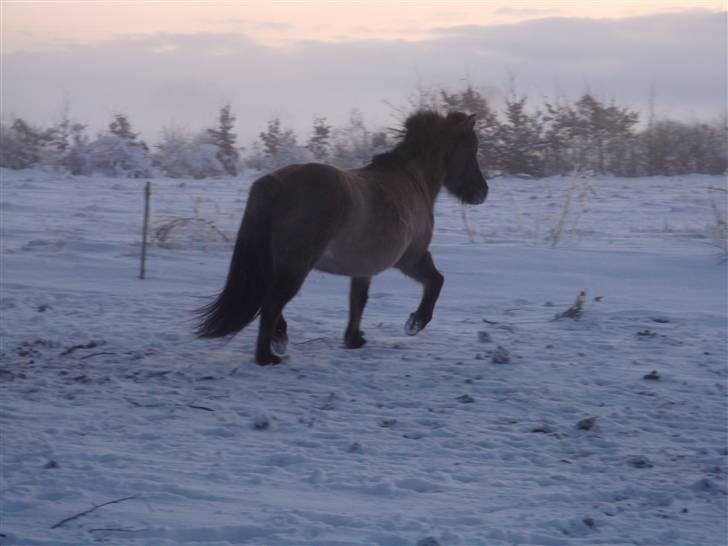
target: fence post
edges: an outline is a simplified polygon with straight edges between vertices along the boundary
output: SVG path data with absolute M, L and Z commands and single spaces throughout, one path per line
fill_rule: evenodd
M 148 180 L 145 185 L 144 196 L 145 201 L 144 208 L 143 228 L 141 254 L 141 263 L 139 277 L 142 281 L 145 277 L 146 247 L 147 245 L 147 237 L 149 214 L 149 205 L 151 190 L 151 184 Z

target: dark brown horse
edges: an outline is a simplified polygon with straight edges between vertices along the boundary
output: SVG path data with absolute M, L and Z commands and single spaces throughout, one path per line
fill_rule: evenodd
M 446 116 L 422 110 L 406 120 L 397 145 L 389 152 L 375 156 L 369 165 L 356 170 L 344 171 L 322 164 L 291 165 L 262 177 L 252 185 L 234 250 L 226 283 L 218 297 L 199 311 L 201 319 L 196 332 L 199 337 L 223 337 L 237 332 L 261 315 L 256 354 L 257 363 L 264 365 L 279 362 L 287 343 L 287 326 L 282 314 L 284 306 L 296 295 L 311 269 L 351 277 L 349 321 L 344 338 L 346 347 L 359 349 L 365 342 L 359 327 L 372 276 L 393 266 L 423 285 L 423 295 L 419 306 L 405 324 L 406 333 L 413 336 L 429 323 L 444 280 L 434 264 L 428 248 L 432 237 L 435 199 L 443 186 L 466 204 L 480 204 L 486 199 L 488 187 L 477 162 L 477 138 L 474 128 L 475 118 L 462 113 L 451 113 Z

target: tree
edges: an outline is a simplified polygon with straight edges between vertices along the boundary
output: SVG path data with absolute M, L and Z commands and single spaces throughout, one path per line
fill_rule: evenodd
M 269 120 L 266 131 L 258 134 L 263 146 L 264 167 L 271 169 L 280 167 L 287 164 L 312 160 L 312 153 L 306 148 L 297 146 L 297 142 L 295 134 L 293 130 L 289 128 L 282 128 L 280 120 L 278 117 Z
M 723 174 L 728 166 L 728 132 L 724 124 L 686 123 L 670 120 L 661 120 L 655 122 L 638 136 L 644 160 L 643 174 L 668 176 L 692 173 Z
M 123 139 L 136 143 L 136 139 L 139 134 L 132 131 L 131 124 L 125 114 L 116 114 L 109 126 L 109 131 L 111 134 Z
M 543 151 L 544 163 L 544 172 L 545 176 L 568 174 L 573 168 L 570 159 L 570 150 L 572 135 L 572 113 L 570 107 L 557 102 L 553 104 L 545 101 L 545 111 L 541 121 L 545 124 L 543 132 L 544 147 Z
M 86 126 L 79 123 L 71 123 L 69 129 L 69 140 L 68 145 L 58 164 L 67 169 L 72 175 L 84 175 L 91 174 L 93 163 L 90 154 L 89 140 L 85 133 Z
M 602 174 L 623 174 L 623 168 L 625 164 L 627 144 L 632 134 L 632 127 L 638 122 L 638 114 L 627 109 L 618 107 L 613 103 L 607 106 L 587 92 L 575 103 L 575 121 L 574 126 L 577 143 L 581 143 L 580 165 L 582 169 Z
M 211 138 L 212 142 L 217 148 L 217 158 L 222 165 L 226 173 L 232 176 L 237 176 L 238 172 L 238 166 L 239 154 L 235 144 L 237 138 L 233 131 L 235 117 L 231 112 L 231 106 L 228 104 L 221 108 L 218 120 L 218 129 L 208 129 L 207 131 Z
M 262 141 L 264 153 L 268 158 L 275 158 L 285 149 L 296 145 L 296 138 L 293 129 L 282 129 L 280 119 L 277 117 L 272 119 L 268 122 L 266 131 L 259 133 L 260 140 Z
M 16 169 L 27 168 L 39 164 L 43 157 L 44 148 L 50 139 L 48 132 L 32 126 L 21 118 L 15 118 L 10 128 L 3 124 L 0 147 L 0 166 Z
M 67 153 L 70 145 L 71 131 L 72 123 L 70 119 L 68 103 L 66 103 L 63 108 L 59 122 L 49 130 L 49 146 L 52 155 L 51 162 L 57 165 Z
M 504 172 L 512 174 L 525 174 L 533 176 L 542 176 L 544 165 L 542 151 L 544 145 L 542 133 L 541 113 L 537 112 L 533 114 L 527 114 L 525 107 L 527 100 L 526 96 L 519 98 L 513 93 L 506 100 L 505 120 L 500 126 L 499 137 L 499 153 L 498 162 L 500 167 Z
M 361 111 L 355 109 L 350 112 L 349 121 L 343 126 L 334 130 L 334 142 L 332 158 L 332 162 L 336 165 L 342 168 L 353 168 L 361 166 L 369 162 L 373 154 L 373 139 L 372 134 L 366 126 Z
M 635 128 L 639 118 L 638 114 L 628 109 L 616 106 L 613 102 L 607 105 L 587 92 L 574 104 L 562 103 L 552 104 L 546 103 L 544 142 L 545 174 L 569 174 L 573 172 L 589 172 L 597 174 L 611 174 L 624 177 L 635 171 L 638 164 Z
M 312 134 L 307 143 L 306 148 L 312 153 L 314 158 L 318 161 L 323 162 L 327 160 L 330 154 L 330 139 L 332 131 L 332 127 L 327 122 L 326 118 L 322 116 L 318 116 L 314 118 L 313 130 Z
M 33 155 L 28 153 L 13 125 L 2 122 L 0 125 L 0 167 L 15 169 L 21 169 L 29 167 L 33 164 Z

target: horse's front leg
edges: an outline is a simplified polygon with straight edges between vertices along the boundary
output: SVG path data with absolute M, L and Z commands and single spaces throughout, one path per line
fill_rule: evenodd
M 403 273 L 417 281 L 423 285 L 423 295 L 419 306 L 415 312 L 411 314 L 405 325 L 405 332 L 409 335 L 415 335 L 427 325 L 431 321 L 434 307 L 440 293 L 444 280 L 443 275 L 438 271 L 433 262 L 430 252 L 426 251 L 418 260 L 398 267 Z
M 352 277 L 351 281 L 349 315 L 349 322 L 345 333 L 344 340 L 346 347 L 355 349 L 363 346 L 366 342 L 360 329 L 361 319 L 363 311 L 368 299 L 368 293 L 371 280 L 371 277 Z

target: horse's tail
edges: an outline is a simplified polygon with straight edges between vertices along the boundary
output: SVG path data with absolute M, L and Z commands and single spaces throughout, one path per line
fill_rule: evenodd
M 273 176 L 267 175 L 256 181 L 251 188 L 234 249 L 225 286 L 215 300 L 198 310 L 199 320 L 195 332 L 198 337 L 207 338 L 222 337 L 236 333 L 253 321 L 260 312 L 268 283 L 272 280 L 272 265 L 270 249 L 270 237 L 273 194 L 277 185 Z

